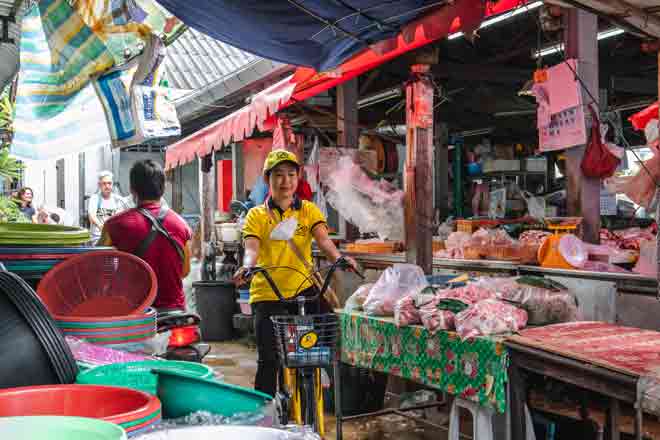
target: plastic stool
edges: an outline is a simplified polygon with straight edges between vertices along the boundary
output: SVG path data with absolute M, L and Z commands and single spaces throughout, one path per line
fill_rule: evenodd
M 459 408 L 463 408 L 471 412 L 473 420 L 473 440 L 493 440 L 493 410 L 491 409 L 458 397 L 456 397 L 453 402 L 450 414 L 450 419 L 448 440 L 459 440 L 460 428 L 460 417 Z
M 494 440 L 494 424 L 502 424 L 503 421 L 501 416 L 505 416 L 507 423 L 503 426 L 498 426 L 500 432 L 503 428 L 505 432 L 498 433 L 498 439 L 503 437 L 509 440 L 511 430 L 509 422 L 510 413 L 508 412 L 502 415 L 496 415 L 493 409 L 456 397 L 451 407 L 448 440 L 459 440 L 460 426 L 460 417 L 459 408 L 467 409 L 471 413 L 473 420 L 473 440 Z M 526 440 L 535 440 L 534 428 L 532 418 L 527 405 L 525 405 L 526 431 Z

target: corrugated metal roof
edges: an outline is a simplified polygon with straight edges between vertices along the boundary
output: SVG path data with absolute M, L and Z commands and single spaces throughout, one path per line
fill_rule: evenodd
M 16 15 L 15 23 L 9 23 L 9 38 L 13 39 L 15 43 L 0 42 L 0 89 L 4 88 L 7 83 L 11 81 L 18 70 L 19 60 L 19 53 L 18 48 L 20 33 L 20 19 L 25 11 L 28 2 L 20 0 L 0 0 L 0 17 L 7 17 L 12 15 Z M 2 21 L 0 21 L 0 37 L 4 31 Z
M 167 56 L 165 60 L 166 77 L 170 87 L 191 90 L 196 90 L 222 79 L 243 69 L 252 63 L 259 61 L 261 58 L 227 45 L 192 29 L 188 29 L 172 44 L 167 49 Z

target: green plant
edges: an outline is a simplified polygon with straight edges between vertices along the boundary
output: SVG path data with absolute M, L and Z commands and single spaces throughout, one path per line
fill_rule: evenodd
M 0 129 L 9 132 L 13 132 L 13 104 L 8 93 L 4 93 L 0 98 Z
M 0 146 L 0 179 L 9 180 L 15 179 L 20 177 L 21 170 L 24 168 L 24 165 L 19 161 L 10 155 L 8 145 Z
M 0 196 L 0 222 L 28 223 L 27 217 L 20 211 L 16 202 L 8 197 Z

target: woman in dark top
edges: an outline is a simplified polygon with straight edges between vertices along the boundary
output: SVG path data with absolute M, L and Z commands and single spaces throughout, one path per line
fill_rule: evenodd
M 17 203 L 20 211 L 24 214 L 26 218 L 32 222 L 35 222 L 36 210 L 32 205 L 33 195 L 33 190 L 28 187 L 24 187 L 19 190 Z

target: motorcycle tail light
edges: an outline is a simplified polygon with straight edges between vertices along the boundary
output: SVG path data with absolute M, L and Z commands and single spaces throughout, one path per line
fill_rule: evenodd
M 169 347 L 182 347 L 190 345 L 200 340 L 199 328 L 195 325 L 186 326 L 177 328 L 171 330 L 171 335 L 169 341 Z

